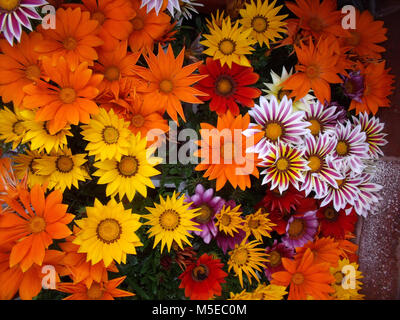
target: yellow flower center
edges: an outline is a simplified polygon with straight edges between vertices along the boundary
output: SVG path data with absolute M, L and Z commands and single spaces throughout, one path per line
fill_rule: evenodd
M 308 166 L 310 167 L 311 171 L 312 172 L 316 172 L 320 171 L 320 170 L 322 166 L 322 161 L 318 156 L 312 155 L 314 156 L 310 156 L 308 160 L 309 161 Z
M 259 219 L 255 218 L 253 218 L 251 217 L 248 222 L 248 227 L 251 229 L 256 229 L 260 226 L 260 222 Z
M 165 79 L 160 82 L 159 87 L 160 91 L 162 91 L 164 93 L 169 93 L 173 91 L 173 84 L 171 80 L 169 80 Z
M 13 124 L 12 129 L 13 133 L 14 133 L 18 136 L 22 135 L 24 132 L 25 128 L 22 121 L 19 120 L 17 121 Z
M 2 9 L 6 11 L 12 11 L 17 8 L 20 2 L 19 0 L 0 0 L 0 9 Z
M 288 233 L 291 238 L 295 238 L 295 239 L 299 237 L 303 234 L 305 228 L 305 224 L 303 220 L 304 219 L 294 219 L 290 224 L 289 226 Z
M 321 131 L 321 124 L 318 120 L 314 119 L 312 119 L 307 121 L 311 123 L 311 124 L 308 128 L 311 132 L 312 135 L 317 136 Z
M 306 68 L 306 74 L 309 79 L 315 79 L 319 77 L 320 73 L 320 68 L 318 66 L 314 65 L 311 65 Z
M 336 182 L 338 186 L 339 189 L 343 184 L 345 181 L 344 179 L 338 179 L 340 180 L 336 180 Z
M 135 157 L 131 156 L 123 156 L 120 162 L 118 162 L 118 168 L 119 172 L 121 175 L 129 177 L 134 175 L 137 173 L 139 164 L 137 159 Z
M 159 223 L 162 229 L 169 231 L 174 231 L 180 224 L 180 216 L 177 211 L 176 211 L 172 209 L 166 209 L 159 217 Z
M 107 244 L 110 244 L 116 241 L 120 238 L 122 232 L 121 227 L 118 221 L 114 219 L 109 218 L 101 221 L 98 225 L 96 230 L 97 238 L 101 241 Z
M 281 137 L 284 131 L 284 130 L 281 124 L 276 122 L 271 122 L 266 125 L 264 129 L 265 133 L 265 137 L 269 139 L 269 140 L 276 141 Z
M 282 171 L 286 171 L 289 167 L 290 163 L 289 162 L 286 158 L 281 158 L 277 160 L 276 165 L 277 170 Z
M 71 37 L 67 37 L 63 42 L 63 45 L 66 50 L 75 50 L 77 46 L 77 40 L 75 38 Z
M 225 55 L 230 55 L 234 52 L 236 48 L 236 44 L 233 40 L 229 39 L 225 39 L 221 41 L 218 46 L 221 53 Z
M 114 81 L 119 80 L 120 76 L 120 71 L 118 67 L 114 66 L 109 66 L 111 67 L 106 68 L 104 75 L 105 79 L 106 79 L 109 81 Z
M 56 161 L 56 167 L 59 172 L 66 173 L 71 172 L 74 166 L 74 163 L 71 157 L 70 156 L 62 155 L 58 157 Z
M 36 216 L 30 220 L 29 224 L 29 228 L 32 233 L 39 233 L 45 230 L 46 226 L 46 222 L 42 217 Z
M 209 222 L 211 219 L 211 218 L 213 211 L 208 205 L 207 205 L 204 204 L 199 207 L 200 209 L 200 211 L 199 211 L 201 214 L 195 218 L 197 222 L 201 223 L 202 224 Z
M 253 18 L 251 24 L 252 28 L 257 32 L 260 33 L 264 32 L 268 27 L 269 24 L 267 18 L 263 16 L 257 16 Z
M 98 11 L 94 13 L 93 13 L 91 17 L 93 20 L 97 20 L 99 23 L 99 25 L 103 25 L 104 21 L 105 23 L 106 18 L 103 12 Z
M 119 136 L 119 130 L 112 126 L 108 126 L 104 128 L 102 133 L 103 139 L 103 141 L 107 144 L 115 144 L 118 142 Z
M 92 283 L 91 287 L 88 290 L 87 288 L 87 293 L 86 293 L 88 298 L 92 300 L 99 300 L 103 295 L 103 290 L 100 285 L 101 284 L 96 283 Z
M 28 80 L 32 80 L 33 81 L 39 79 L 41 73 L 40 69 L 38 65 L 34 64 L 35 65 L 31 65 L 27 67 L 26 66 L 25 72 L 25 76 Z
M 223 96 L 226 96 L 232 93 L 234 86 L 233 82 L 230 78 L 224 77 L 222 77 L 218 80 L 217 80 L 215 85 L 216 93 Z
M 145 119 L 141 114 L 137 114 L 133 116 L 131 120 L 132 125 L 138 128 L 142 127 L 145 121 Z
M 349 151 L 349 147 L 347 143 L 348 142 L 343 141 L 339 141 L 337 144 L 336 149 L 337 154 L 340 156 L 345 156 L 347 155 Z
M 135 17 L 135 18 L 131 20 L 132 25 L 134 30 L 139 31 L 143 29 L 144 27 L 144 22 L 142 18 L 138 16 Z
M 194 267 L 192 271 L 192 279 L 197 282 L 197 281 L 201 281 L 206 280 L 209 274 L 209 268 L 206 266 L 201 264 L 201 265 Z
M 246 264 L 248 260 L 249 254 L 248 250 L 245 248 L 241 248 L 235 250 L 232 256 L 232 259 L 237 265 L 242 266 Z
M 341 285 L 344 277 L 342 272 L 340 271 L 339 271 L 334 274 L 335 282 L 337 285 Z
M 331 207 L 329 207 L 324 210 L 324 216 L 327 220 L 332 221 L 333 221 L 337 220 L 338 216 L 338 213 Z
M 319 17 L 314 17 L 310 19 L 308 24 L 312 31 L 313 30 L 315 32 L 320 32 L 322 31 L 324 27 L 323 23 Z
M 280 253 L 275 250 L 276 251 L 271 251 L 269 254 L 269 263 L 271 267 L 275 267 L 281 265 L 281 257 Z
M 65 104 L 69 104 L 73 103 L 76 99 L 76 93 L 74 89 L 72 88 L 68 88 L 68 87 L 60 90 L 59 95 L 60 100 Z
M 299 273 L 295 273 L 292 277 L 292 281 L 295 285 L 299 285 L 303 284 L 304 280 L 304 278 L 303 274 Z
M 222 214 L 222 216 L 220 218 L 220 223 L 225 226 L 229 226 L 231 222 L 231 219 L 229 215 L 227 214 Z

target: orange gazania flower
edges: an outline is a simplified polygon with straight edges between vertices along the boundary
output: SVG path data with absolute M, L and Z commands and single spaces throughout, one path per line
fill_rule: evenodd
M 299 62 L 296 68 L 296 73 L 294 74 L 282 84 L 285 90 L 292 90 L 290 97 L 294 97 L 298 100 L 304 97 L 308 93 L 310 89 L 313 89 L 315 95 L 321 103 L 330 102 L 331 98 L 331 90 L 329 84 L 332 83 L 342 83 L 342 79 L 336 74 L 343 70 L 338 70 L 337 65 L 339 57 L 332 47 L 324 44 L 324 41 L 331 41 L 327 39 L 322 39 L 315 45 L 310 39 L 308 47 L 302 41 L 300 45 L 295 47 L 296 54 Z
M 42 41 L 42 36 L 35 32 L 31 32 L 29 35 L 23 32 L 21 38 L 21 42 L 13 47 L 4 39 L 0 40 L 0 51 L 4 54 L 0 54 L 0 95 L 4 103 L 13 102 L 15 107 L 19 107 L 20 106 L 25 95 L 21 88 L 38 80 L 42 73 L 41 64 L 39 60 L 39 54 L 33 50 L 35 43 Z
M 117 288 L 124 280 L 126 277 L 124 276 L 113 280 L 103 281 L 99 283 L 93 282 L 89 288 L 83 283 L 79 283 L 75 284 L 71 283 L 61 283 L 57 285 L 57 290 L 63 292 L 67 293 L 71 293 L 71 295 L 63 299 L 66 300 L 114 300 L 115 297 L 123 297 L 134 296 L 135 294 Z
M 101 93 L 111 91 L 114 97 L 118 97 L 119 93 L 120 79 L 129 78 L 133 81 L 132 85 L 135 85 L 134 81 L 138 82 L 138 80 L 135 71 L 138 67 L 136 67 L 136 63 L 140 56 L 140 53 L 127 53 L 127 41 L 123 41 L 116 44 L 112 51 L 100 51 L 98 62 L 95 63 L 94 70 L 97 73 L 103 74 L 104 78 L 98 87 Z
M 281 271 L 273 273 L 272 276 L 271 284 L 286 286 L 290 286 L 288 300 L 305 300 L 310 296 L 315 299 L 324 300 L 330 299 L 329 294 L 335 292 L 331 285 L 335 280 L 329 271 L 329 264 L 325 263 L 316 264 L 314 261 L 314 255 L 308 247 L 301 259 L 292 260 L 287 258 L 282 258 L 282 263 L 286 271 Z
M 45 256 L 46 249 L 53 243 L 53 239 L 62 239 L 70 235 L 71 232 L 67 225 L 73 220 L 74 215 L 67 213 L 67 205 L 62 204 L 62 194 L 59 190 L 55 190 L 46 197 L 44 194 L 44 188 L 39 185 L 35 185 L 29 193 L 28 189 L 21 193 L 18 199 L 9 199 L 6 204 L 14 211 L 8 211 L 0 216 L 0 243 L 12 242 L 18 241 L 12 248 L 10 256 L 10 268 L 19 264 L 23 272 L 27 270 L 35 263 L 41 267 Z
M 253 153 L 246 153 L 246 149 L 251 147 L 259 141 L 254 141 L 253 137 L 247 138 L 241 133 L 248 128 L 250 121 L 249 113 L 244 116 L 240 115 L 235 118 L 229 110 L 217 119 L 217 128 L 207 123 L 201 123 L 201 127 L 200 132 L 202 140 L 196 142 L 201 147 L 194 155 L 202 158 L 201 162 L 196 166 L 195 171 L 201 171 L 206 170 L 204 176 L 211 180 L 216 179 L 216 191 L 220 190 L 228 180 L 235 189 L 237 186 L 244 191 L 246 187 L 251 188 L 250 174 L 258 178 L 259 174 L 257 167 L 261 160 Z
M 129 46 L 133 52 L 141 51 L 144 53 L 153 51 L 153 46 L 157 39 L 161 39 L 164 35 L 170 32 L 170 16 L 162 12 L 156 13 L 154 9 L 147 13 L 146 7 L 141 8 L 141 0 L 132 0 L 132 5 L 137 15 L 131 20 L 133 30 L 129 37 Z
M 89 65 L 93 65 L 93 61 L 98 58 L 97 52 L 94 48 L 103 44 L 103 41 L 97 36 L 98 32 L 98 20 L 90 20 L 90 13 L 86 11 L 82 12 L 80 8 L 70 9 L 72 8 L 62 9 L 57 9 L 56 16 L 56 29 L 44 29 L 40 26 L 36 29 L 43 35 L 44 39 L 36 44 L 35 49 L 41 56 L 49 56 L 53 58 L 53 62 L 57 61 L 61 56 L 65 58 L 73 71 L 81 62 L 88 62 Z
M 30 109 L 39 108 L 36 114 L 36 121 L 48 121 L 48 127 L 50 134 L 54 134 L 65 127 L 68 124 L 88 123 L 90 119 L 90 114 L 94 114 L 98 113 L 98 106 L 91 100 L 96 97 L 99 91 L 97 87 L 104 77 L 100 74 L 92 75 L 93 71 L 89 69 L 87 62 L 83 62 L 73 71 L 62 56 L 54 66 L 50 58 L 43 58 L 43 67 L 46 73 L 55 85 L 43 81 L 39 81 L 35 84 L 25 86 L 24 89 L 26 96 L 23 101 L 23 107 Z
M 361 98 L 361 102 L 352 99 L 349 110 L 355 109 L 357 114 L 365 112 L 370 115 L 371 111 L 374 116 L 380 107 L 390 107 L 390 99 L 387 97 L 392 94 L 394 87 L 393 88 L 394 76 L 389 74 L 390 69 L 385 69 L 385 61 L 378 63 L 373 63 L 369 64 L 365 67 L 360 64 L 358 66 L 364 79 L 364 89 Z
M 114 49 L 120 40 L 127 40 L 133 29 L 130 20 L 134 18 L 136 14 L 134 9 L 132 7 L 130 0 L 83 0 L 83 5 L 75 4 L 68 4 L 67 6 L 73 7 L 80 6 L 83 11 L 89 11 L 93 20 L 97 20 L 99 24 L 99 31 L 98 35 L 104 42 L 100 49 L 109 51 Z
M 159 45 L 157 57 L 150 51 L 148 56 L 145 56 L 149 69 L 144 68 L 136 72 L 145 80 L 148 81 L 148 86 L 143 89 L 144 95 L 144 108 L 153 108 L 158 105 L 163 113 L 166 110 L 170 117 L 177 122 L 177 113 L 185 120 L 183 111 L 181 101 L 198 104 L 204 103 L 196 96 L 204 96 L 206 94 L 190 86 L 207 75 L 194 75 L 192 74 L 202 62 L 194 63 L 183 67 L 184 55 L 184 49 L 182 49 L 178 56 L 175 58 L 171 45 L 169 45 L 166 54 Z
M 341 250 L 337 247 L 339 247 L 339 243 L 332 238 L 329 237 L 325 238 L 320 238 L 313 241 L 310 241 L 303 246 L 296 248 L 296 259 L 301 259 L 304 254 L 309 247 L 314 256 L 314 262 L 318 264 L 318 263 L 322 263 L 326 262 L 332 267 L 336 267 L 340 258 Z

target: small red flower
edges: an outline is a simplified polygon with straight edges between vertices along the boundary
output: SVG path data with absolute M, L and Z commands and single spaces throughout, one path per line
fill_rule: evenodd
M 320 208 L 317 213 L 317 216 L 320 223 L 320 234 L 325 237 L 333 236 L 336 239 L 345 239 L 345 235 L 349 232 L 354 233 L 355 225 L 358 219 L 358 217 L 355 211 L 352 207 L 348 206 L 347 208 L 337 211 L 331 206 L 326 206 Z
M 297 190 L 292 186 L 290 185 L 288 189 L 281 194 L 277 188 L 273 190 L 267 190 L 265 195 L 263 199 L 256 205 L 256 209 L 263 207 L 267 212 L 271 212 L 277 210 L 284 214 L 296 209 L 300 204 L 303 199 L 305 199 L 304 193 Z
M 187 266 L 186 270 L 179 276 L 181 283 L 179 288 L 185 288 L 185 296 L 189 297 L 193 300 L 207 300 L 212 298 L 215 296 L 221 296 L 221 283 L 225 283 L 225 277 L 228 275 L 222 269 L 223 265 L 220 261 L 220 259 L 215 259 L 211 256 L 205 253 L 195 262 Z
M 199 81 L 195 88 L 209 95 L 208 97 L 200 97 L 201 100 L 206 101 L 210 100 L 210 109 L 217 112 L 218 116 L 226 113 L 228 107 L 234 116 L 239 115 L 239 109 L 238 102 L 242 105 L 250 108 L 254 106 L 254 102 L 253 99 L 258 98 L 261 94 L 261 90 L 247 86 L 257 83 L 259 75 L 253 72 L 253 68 L 238 65 L 233 63 L 231 69 L 225 64 L 222 68 L 219 60 L 217 61 L 207 57 L 206 64 L 199 66 L 199 71 L 201 75 L 207 75 L 209 76 Z

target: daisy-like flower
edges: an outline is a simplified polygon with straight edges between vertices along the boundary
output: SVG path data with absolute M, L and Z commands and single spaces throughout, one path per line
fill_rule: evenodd
M 9 109 L 10 108 L 5 107 L 4 109 L 0 110 L 0 140 L 4 140 L 4 143 L 8 143 L 12 142 L 12 149 L 14 149 L 22 142 L 25 137 L 26 133 L 28 129 L 24 120 L 27 119 L 23 115 L 24 111 L 26 114 L 26 110 L 22 111 L 17 108 L 16 107 L 14 112 Z
M 299 149 L 293 148 L 288 145 L 281 142 L 277 146 L 271 145 L 269 153 L 265 156 L 265 160 L 259 166 L 267 168 L 260 173 L 265 176 L 263 179 L 262 184 L 271 183 L 271 190 L 278 188 L 279 192 L 281 193 L 288 189 L 290 184 L 294 186 L 299 191 L 299 182 L 304 183 L 304 178 L 303 173 L 308 170 L 307 161 L 302 157 L 304 152 Z
M 219 259 L 215 259 L 210 255 L 204 253 L 198 260 L 193 263 L 188 265 L 183 273 L 178 277 L 181 281 L 179 288 L 185 289 L 185 296 L 193 300 L 208 300 L 213 298 L 216 296 L 220 296 L 222 291 L 221 284 L 226 282 L 224 278 L 228 275 L 221 269 L 224 265 Z
M 276 225 L 270 221 L 269 217 L 269 213 L 266 213 L 264 209 L 262 207 L 254 213 L 246 215 L 244 220 L 243 229 L 246 233 L 246 237 L 253 235 L 255 239 L 261 242 L 263 236 L 271 238 L 270 232 L 274 229 L 271 228 Z
M 52 59 L 43 57 L 43 68 L 52 83 L 41 80 L 29 85 L 26 85 L 23 89 L 26 95 L 23 101 L 23 108 L 32 109 L 38 108 L 36 115 L 35 120 L 40 121 L 49 121 L 48 129 L 51 135 L 66 127 L 69 124 L 88 123 L 90 119 L 90 115 L 98 113 L 98 106 L 93 100 L 99 92 L 97 87 L 104 77 L 98 73 L 94 75 L 92 70 L 88 68 L 88 64 L 83 62 L 73 70 L 66 60 L 62 57 L 53 65 Z
M 62 283 L 58 284 L 56 289 L 62 292 L 72 294 L 62 300 L 114 300 L 114 298 L 127 297 L 136 295 L 127 291 L 116 288 L 125 280 L 126 276 L 123 277 L 117 278 L 101 282 L 102 283 L 93 282 L 89 288 L 83 283 Z
M 339 242 L 337 242 L 332 238 L 318 238 L 313 241 L 308 242 L 301 247 L 296 247 L 296 259 L 301 259 L 305 252 L 308 248 L 312 251 L 314 258 L 314 262 L 318 264 L 319 263 L 327 263 L 331 266 L 336 267 L 340 258 L 341 251 L 339 248 Z
M 285 258 L 281 259 L 286 271 L 283 271 L 273 273 L 271 283 L 287 287 L 290 286 L 288 300 L 306 300 L 307 296 L 311 296 L 315 299 L 325 300 L 329 300 L 329 294 L 335 292 L 331 285 L 334 281 L 334 277 L 329 273 L 329 265 L 325 263 L 315 264 L 313 254 L 310 249 L 307 249 L 301 259 L 292 260 Z
M 362 173 L 360 177 L 361 177 L 361 182 L 357 187 L 359 190 L 358 197 L 354 201 L 354 208 L 358 215 L 365 217 L 367 217 L 368 213 L 374 213 L 375 211 L 374 205 L 378 204 L 382 199 L 382 197 L 378 191 L 382 190 L 383 186 L 372 182 L 372 175 L 366 173 Z
M 35 150 L 31 151 L 26 149 L 26 154 L 19 153 L 13 158 L 14 164 L 13 166 L 16 178 L 22 180 L 27 174 L 27 184 L 31 189 L 36 184 L 43 185 L 49 178 L 49 176 L 42 175 L 38 174 L 35 168 L 36 165 L 35 160 L 43 158 L 44 154 L 39 152 Z
M 333 162 L 339 170 L 345 170 L 348 165 L 356 173 L 361 173 L 365 166 L 362 161 L 369 158 L 369 146 L 366 140 L 366 133 L 361 130 L 361 125 L 353 126 L 349 120 L 343 125 L 339 122 L 335 129 L 334 135 L 337 142 L 332 152 Z
M 285 270 L 282 262 L 282 258 L 286 258 L 291 259 L 293 258 L 295 253 L 293 248 L 288 247 L 284 244 L 279 242 L 275 239 L 272 246 L 266 248 L 266 253 L 269 255 L 268 262 L 265 263 L 264 272 L 270 282 L 272 278 L 271 275 L 276 272 Z
M 20 196 L 16 199 L 9 198 L 6 203 L 9 209 L 0 215 L 0 242 L 3 244 L 16 242 L 12 247 L 9 263 L 10 268 L 18 264 L 23 272 L 27 271 L 33 264 L 42 265 L 45 256 L 45 252 L 49 245 L 53 243 L 53 239 L 62 239 L 70 235 L 71 232 L 67 225 L 73 220 L 74 215 L 67 213 L 67 205 L 62 204 L 62 193 L 58 190 L 53 191 L 46 197 L 43 188 L 39 185 L 35 185 L 31 191 L 25 190 L 21 191 Z
M 126 155 L 123 155 L 120 160 L 114 159 L 95 162 L 93 166 L 99 169 L 92 174 L 99 177 L 98 184 L 107 184 L 106 195 L 111 196 L 119 195 L 121 201 L 125 194 L 130 202 L 138 191 L 143 197 L 147 197 L 147 187 L 154 188 L 153 182 L 149 178 L 161 173 L 153 167 L 160 163 L 162 159 L 152 156 L 156 148 L 147 148 L 147 143 L 146 138 L 141 138 L 139 133 L 138 135 L 131 135 Z
M 209 76 L 201 80 L 194 86 L 201 91 L 208 94 L 208 96 L 200 97 L 201 100 L 206 101 L 210 100 L 210 110 L 215 111 L 220 115 L 225 113 L 228 108 L 234 116 L 239 115 L 239 108 L 238 103 L 250 108 L 254 106 L 254 99 L 259 97 L 261 93 L 259 89 L 248 86 L 255 84 L 259 80 L 259 75 L 253 72 L 253 68 L 241 66 L 233 62 L 231 68 L 226 65 L 222 66 L 221 65 L 220 61 L 216 61 L 207 57 L 205 65 L 200 65 L 199 70 L 200 74 Z
M 75 221 L 80 229 L 73 241 L 74 244 L 79 245 L 78 253 L 87 253 L 87 261 L 91 261 L 94 265 L 102 260 L 107 268 L 114 260 L 118 263 L 126 263 L 126 254 L 136 254 L 136 247 L 143 245 L 135 232 L 140 228 L 141 224 L 139 221 L 140 216 L 131 212 L 131 210 L 125 210 L 123 204 L 112 199 L 104 206 L 99 200 L 95 199 L 93 207 L 86 207 L 87 217 Z
M 304 178 L 304 182 L 302 185 L 300 190 L 304 190 L 306 197 L 313 191 L 319 196 L 324 195 L 327 191 L 327 184 L 337 187 L 337 183 L 336 181 L 343 178 L 340 173 L 327 164 L 330 160 L 329 156 L 336 146 L 336 140 L 327 134 L 320 134 L 318 138 L 316 138 L 312 135 L 305 136 L 305 148 L 303 157 L 308 163 L 310 170 L 305 173 Z
M 380 156 L 384 156 L 383 151 L 382 153 L 381 147 L 387 144 L 389 142 L 384 138 L 388 135 L 382 132 L 384 128 L 384 123 L 381 123 L 378 118 L 373 117 L 369 118 L 366 112 L 358 114 L 358 117 L 352 117 L 354 126 L 361 125 L 361 131 L 366 134 L 366 142 L 368 143 L 369 147 L 368 155 L 373 159 L 379 159 Z
M 284 65 L 283 67 L 281 75 L 276 74 L 272 69 L 270 74 L 272 81 L 271 83 L 263 83 L 268 88 L 261 90 L 267 94 L 265 97 L 266 99 L 271 100 L 273 95 L 280 103 L 284 96 L 289 96 L 291 92 L 283 89 L 283 84 L 287 79 L 291 77 L 293 73 L 293 68 L 288 73 Z M 308 109 L 308 106 L 314 98 L 309 92 L 301 99 L 296 101 L 292 101 L 292 105 L 293 111 L 304 111 Z
M 261 279 L 256 275 L 255 270 L 262 272 L 263 265 L 268 261 L 267 257 L 268 257 L 263 248 L 257 248 L 257 245 L 262 244 L 255 240 L 250 242 L 246 242 L 246 240 L 243 240 L 240 245 L 235 245 L 235 249 L 229 252 L 228 268 L 228 272 L 233 268 L 235 275 L 239 277 L 240 284 L 243 289 L 243 271 L 246 275 L 251 285 L 251 278 L 254 277 L 259 283 Z
M 264 1 L 259 0 L 248 3 L 245 3 L 245 8 L 238 11 L 242 18 L 238 21 L 243 25 L 245 29 L 252 28 L 251 36 L 256 39 L 259 45 L 262 46 L 265 44 L 270 48 L 270 42 L 273 43 L 278 39 L 282 38 L 281 33 L 285 33 L 286 29 L 283 27 L 287 24 L 283 21 L 288 15 L 277 15 L 283 5 L 275 7 L 276 0 L 274 0 L 270 5 L 268 0 Z
M 89 151 L 89 156 L 94 155 L 96 160 L 104 161 L 108 159 L 120 161 L 122 155 L 127 155 L 130 144 L 129 140 L 131 133 L 128 129 L 129 124 L 117 116 L 112 109 L 108 112 L 104 109 L 101 108 L 99 113 L 91 119 L 88 125 L 81 125 L 82 130 L 81 135 L 89 142 L 86 147 L 85 150 Z
M 245 55 L 250 53 L 255 50 L 250 46 L 256 42 L 248 38 L 252 32 L 251 28 L 246 30 L 241 26 L 240 28 L 238 20 L 233 26 L 229 16 L 222 21 L 222 26 L 220 27 L 215 24 L 213 26 L 210 30 L 210 34 L 204 34 L 205 40 L 199 42 L 208 48 L 203 53 L 207 55 L 212 56 L 214 60 L 220 60 L 222 66 L 226 64 L 231 68 L 233 62 L 243 66 L 252 67 Z
M 221 210 L 225 203 L 225 200 L 218 196 L 214 196 L 214 189 L 211 188 L 206 190 L 204 188 L 201 184 L 198 184 L 195 189 L 195 194 L 185 198 L 185 202 L 192 203 L 189 209 L 199 208 L 201 214 L 194 219 L 200 225 L 197 227 L 203 231 L 194 231 L 195 234 L 203 239 L 206 244 L 210 243 L 211 239 L 216 237 L 218 230 L 215 224 L 214 219 L 215 215 Z
M 185 116 L 183 112 L 181 101 L 189 103 L 203 103 L 198 97 L 206 94 L 190 86 L 200 80 L 206 77 L 205 75 L 192 74 L 202 62 L 191 64 L 183 67 L 184 53 L 184 49 L 182 49 L 178 56 L 175 58 L 171 45 L 169 45 L 165 53 L 160 45 L 157 57 L 151 51 L 145 58 L 150 69 L 143 68 L 135 72 L 149 84 L 144 89 L 144 108 L 154 108 L 154 105 L 159 106 L 161 111 L 167 111 L 168 115 L 176 122 L 178 122 L 177 113 L 185 120 Z
M 296 112 L 292 112 L 292 100 L 284 96 L 280 102 L 273 96 L 268 100 L 262 96 L 260 98 L 260 105 L 256 105 L 248 112 L 252 118 L 256 121 L 256 124 L 251 123 L 248 129 L 242 133 L 247 137 L 255 136 L 253 137 L 259 142 L 253 147 L 247 149 L 247 152 L 254 152 L 259 154 L 259 158 L 265 158 L 266 155 L 272 151 L 274 146 L 276 147 L 279 143 L 284 143 L 294 145 L 302 144 L 302 137 L 308 133 L 307 127 L 309 123 L 303 121 L 304 117 L 304 112 L 300 111 Z
M 0 23 L 1 31 L 8 42 L 13 47 L 14 38 L 20 43 L 22 32 L 22 26 L 32 31 L 32 27 L 31 23 L 29 19 L 42 20 L 42 17 L 38 14 L 36 10 L 41 6 L 47 4 L 48 2 L 44 0 L 8 0 L 0 2 Z
M 364 278 L 361 271 L 359 270 L 359 266 L 357 263 L 351 262 L 347 259 L 340 259 L 338 263 L 337 267 L 330 267 L 330 272 L 336 280 L 332 284 L 334 291 L 331 296 L 338 300 L 362 300 L 364 296 L 358 293 L 362 287 L 362 283 L 360 279 Z
M 321 133 L 331 132 L 335 130 L 338 117 L 338 107 L 334 106 L 325 106 L 318 101 L 314 101 L 309 104 L 309 108 L 305 112 L 304 120 L 311 124 L 308 128 L 313 136 L 317 137 Z
M 286 229 L 286 233 L 282 239 L 282 243 L 283 243 L 288 247 L 293 248 L 302 247 L 306 243 L 313 240 L 317 232 L 318 226 L 319 224 L 316 215 L 316 210 L 312 211 L 309 211 L 303 214 L 294 215 L 289 218 Z
M 35 51 L 39 53 L 43 56 L 51 57 L 53 62 L 58 60 L 60 57 L 64 57 L 72 71 L 81 63 L 86 62 L 92 67 L 93 61 L 99 59 L 95 48 L 103 44 L 103 41 L 97 36 L 99 29 L 99 24 L 97 20 L 91 20 L 89 11 L 83 11 L 79 8 L 72 9 L 70 8 L 65 9 L 61 8 L 56 11 L 56 29 L 44 29 L 41 25 L 36 29 L 43 35 L 44 39 L 38 42 L 35 47 Z
M 58 152 L 54 152 L 49 155 L 45 155 L 40 159 L 36 159 L 33 165 L 33 169 L 36 170 L 36 174 L 40 175 L 49 176 L 49 182 L 48 189 L 60 189 L 63 193 L 66 188 L 71 189 L 72 185 L 79 189 L 78 181 L 84 181 L 90 178 L 87 171 L 83 166 L 86 162 L 86 154 L 73 154 L 69 148 L 65 147 Z
M 239 232 L 239 230 L 243 230 L 243 225 L 244 221 L 241 216 L 242 212 L 240 209 L 241 205 L 236 206 L 231 208 L 229 205 L 224 205 L 220 211 L 215 217 L 217 221 L 215 224 L 217 228 L 218 226 L 219 231 L 223 232 L 229 236 L 233 237 L 235 233 Z
M 199 209 L 189 209 L 191 203 L 184 204 L 184 196 L 177 198 L 177 194 L 174 192 L 172 196 L 165 199 L 160 196 L 160 204 L 155 203 L 155 207 L 145 207 L 151 213 L 142 217 L 150 221 L 148 221 L 143 224 L 151 226 L 147 233 L 148 233 L 150 238 L 155 237 L 153 248 L 155 248 L 160 241 L 161 243 L 161 251 L 162 253 L 166 244 L 169 253 L 173 242 L 177 243 L 180 248 L 183 249 L 183 243 L 187 243 L 190 247 L 192 245 L 187 237 L 193 237 L 190 233 L 190 231 L 202 231 L 198 227 L 197 223 L 193 221 L 195 217 L 200 215 Z
M 287 295 L 286 287 L 272 284 L 267 285 L 265 284 L 260 283 L 257 287 L 250 295 L 250 300 L 283 300 L 285 295 Z

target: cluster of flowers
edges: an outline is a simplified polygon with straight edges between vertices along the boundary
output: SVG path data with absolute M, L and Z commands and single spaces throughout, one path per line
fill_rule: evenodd
M 5 106 L 0 112 L 0 139 L 19 151 L 12 159 L 0 158 L 0 299 L 12 299 L 18 292 L 21 299 L 32 299 L 42 290 L 42 265 L 52 265 L 56 271 L 56 290 L 72 294 L 66 299 L 110 299 L 135 295 L 118 287 L 126 277 L 109 279 L 109 273 L 119 273 L 117 265 L 127 263 L 127 255 L 135 255 L 144 240 L 139 237 L 139 228 L 163 250 L 178 252 L 177 263 L 181 266 L 180 287 L 190 299 L 210 299 L 221 296 L 222 286 L 231 270 L 244 288 L 244 272 L 250 285 L 253 278 L 260 283 L 255 290 L 229 294 L 234 299 L 363 299 L 357 261 L 357 246 L 351 242 L 358 216 L 368 217 L 379 201 L 380 186 L 372 182 L 371 162 L 383 155 L 381 149 L 386 143 L 383 125 L 375 115 L 379 107 L 388 107 L 393 81 L 381 57 L 386 29 L 367 12 L 356 12 L 356 28 L 347 30 L 342 27 L 342 17 L 335 0 L 298 0 L 277 6 L 275 1 L 236 1 L 237 13 L 218 12 L 207 21 L 208 33 L 200 35 L 189 50 L 182 49 L 176 57 L 171 45 L 184 19 L 190 19 L 201 4 L 187 0 L 82 0 L 82 4 L 63 4 L 55 13 L 55 30 L 39 26 L 27 34 L 20 25 L 32 30 L 30 19 L 41 19 L 34 9 L 48 3 L 42 0 L 0 1 L 0 26 L 5 39 L 0 40 L 0 95 Z M 155 189 L 154 179 L 164 167 L 146 137 L 153 128 L 168 134 L 167 118 L 186 121 L 182 104 L 209 104 L 209 109 L 218 115 L 217 124 L 201 123 L 198 157 L 214 149 L 205 130 L 242 131 L 241 141 L 219 136 L 221 162 L 215 163 L 203 158 L 194 170 L 205 171 L 203 177 L 215 182 L 215 188 L 208 189 L 198 183 L 194 194 L 161 196 L 145 213 L 133 213 L 127 204 L 148 196 L 148 188 Z M 269 49 L 287 46 L 297 58 L 295 72 L 283 68 L 281 76 L 271 71 L 272 83 L 265 83 L 264 93 L 254 86 L 260 79 L 246 56 L 252 54 L 256 46 Z M 265 196 L 252 213 L 244 212 L 236 201 L 216 195 L 224 186 L 251 192 L 251 177 L 265 176 L 254 183 L 266 186 Z M 91 201 L 82 212 L 70 214 L 63 196 L 67 190 L 78 194 L 80 186 L 91 180 L 105 187 L 105 194 L 98 196 L 93 192 Z M 227 262 L 213 254 L 196 255 L 190 239 L 198 236 L 206 246 L 215 240 Z M 338 85 L 351 102 L 345 107 L 331 101 L 331 85 Z M 342 285 L 347 278 L 343 266 L 353 266 L 355 286 Z M 277 14 L 282 10 L 289 10 L 293 18 Z M 354 109 L 357 114 L 350 117 L 346 112 Z M 244 162 L 231 156 L 238 152 Z M 205 62 L 198 60 L 201 54 L 207 55 Z M 269 282 L 260 282 L 264 275 Z

